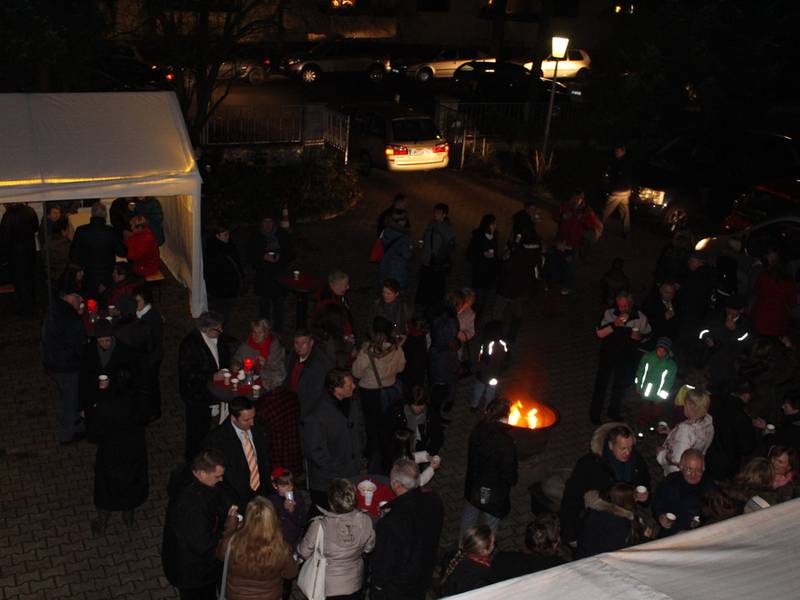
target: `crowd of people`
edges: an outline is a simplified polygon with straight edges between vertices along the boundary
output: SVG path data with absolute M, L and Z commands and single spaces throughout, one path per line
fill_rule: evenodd
M 791 327 L 796 296 L 780 240 L 769 241 L 758 261 L 745 260 L 734 248 L 723 258 L 694 251 L 690 235 L 680 231 L 660 255 L 641 304 L 636 302 L 620 259 L 603 278 L 602 311 L 595 331 L 600 349 L 594 392 L 587 400 L 587 417 L 597 425 L 590 448 L 566 477 L 546 482 L 548 509 L 532 514 L 519 552 L 497 549 L 496 531 L 511 509 L 511 490 L 518 482 L 518 457 L 508 421 L 512 406 L 497 385 L 512 359 L 518 330 L 537 291 L 557 297 L 576 293 L 577 266 L 606 233 L 606 221 L 617 208 L 623 212 L 623 234 L 630 230 L 625 189 L 617 189 L 600 220 L 578 189 L 554 212 L 556 239 L 546 244 L 536 231 L 541 209 L 529 201 L 514 217 L 505 239 L 494 214 L 484 215 L 466 243 L 456 239 L 447 204 L 436 204 L 420 241 L 413 241 L 406 197 L 399 194 L 379 217 L 372 261 L 378 263 L 378 292 L 368 308 L 367 330 L 359 329 L 350 297 L 350 276 L 335 270 L 314 294 L 308 322 L 287 330 L 285 277 L 296 255 L 291 232 L 273 215 L 264 216 L 249 239 L 238 242 L 225 222 L 209 228 L 203 254 L 209 307 L 178 345 L 178 391 L 184 407 L 185 462 L 172 473 L 162 550 L 165 575 L 185 599 L 215 599 L 220 587 L 229 599 L 288 597 L 294 579 L 309 599 L 424 598 L 430 589 L 447 596 L 584 557 L 688 530 L 796 497 L 800 472 L 800 398 Z M 164 240 L 159 210 L 146 201 L 113 203 L 110 226 L 104 204 L 93 204 L 91 221 L 63 243 L 64 220 L 53 208 L 44 217 L 47 274 L 56 290 L 43 326 L 42 360 L 60 393 L 59 442 L 69 445 L 87 435 L 97 443 L 94 532 L 102 534 L 115 511 L 130 528 L 149 491 L 145 427 L 161 415 L 160 370 L 163 355 L 163 320 L 143 277 L 158 267 L 158 247 Z M 439 545 L 444 515 L 443 502 L 432 488 L 460 385 L 469 387 L 469 408 L 480 415 L 469 437 L 458 548 L 442 561 Z M 259 302 L 244 342 L 230 335 L 227 327 L 251 281 Z M 635 444 L 643 437 L 666 435 L 653 458 L 664 473 L 655 477 Z M 451 289 L 447 281 L 459 250 L 470 264 L 470 288 Z M 372 493 L 360 483 L 380 484 L 387 499 L 371 509 Z M 627 166 L 616 165 L 617 187 L 624 187 Z M 419 265 L 416 292 L 410 289 L 415 256 Z M 238 394 L 231 382 L 258 384 Z

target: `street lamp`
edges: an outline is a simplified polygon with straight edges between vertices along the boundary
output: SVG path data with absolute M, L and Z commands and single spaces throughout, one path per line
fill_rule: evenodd
M 569 42 L 568 38 L 554 36 L 552 39 L 552 56 L 555 60 L 555 64 L 547 114 L 542 151 L 542 159 L 546 161 L 549 136 L 555 94 L 558 65 L 558 61 L 565 58 L 567 49 Z

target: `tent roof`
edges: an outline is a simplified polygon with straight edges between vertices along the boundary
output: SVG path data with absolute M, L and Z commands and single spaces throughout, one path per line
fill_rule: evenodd
M 195 192 L 199 177 L 181 112 L 175 95 L 170 92 L 133 92 L 127 93 L 35 94 L 0 94 L 0 202 L 30 202 L 59 199 L 147 195 L 191 194 Z
M 800 562 L 800 498 L 786 503 L 666 538 L 616 552 L 599 555 L 455 596 L 460 600 L 497 599 L 508 600 L 528 600 L 532 598 L 567 600 L 617 600 L 621 599 L 654 600 L 713 598 L 780 598 L 797 597 L 797 575 L 795 570 Z

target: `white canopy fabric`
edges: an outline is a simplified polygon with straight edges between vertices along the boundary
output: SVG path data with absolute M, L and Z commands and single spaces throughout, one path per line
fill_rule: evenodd
M 799 597 L 796 568 L 800 561 L 800 498 L 786 503 L 642 545 L 577 561 L 545 571 L 492 585 L 452 597 L 464 600 L 501 598 L 505 600 L 553 599 L 558 600 L 685 600 L 735 598 L 762 599 Z
M 159 196 L 164 212 L 165 243 L 160 248 L 162 259 L 175 277 L 191 290 L 191 313 L 196 317 L 207 307 L 202 267 L 201 231 L 201 181 L 177 99 L 172 92 L 128 92 L 122 93 L 40 94 L 0 94 L 0 203 L 147 196 Z

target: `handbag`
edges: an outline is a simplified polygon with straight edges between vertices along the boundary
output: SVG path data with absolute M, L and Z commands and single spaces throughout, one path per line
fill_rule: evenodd
M 318 529 L 313 553 L 309 559 L 304 563 L 300 570 L 297 581 L 299 587 L 308 600 L 325 600 L 325 589 L 326 572 L 327 560 L 324 555 L 324 544 L 323 519 L 320 519 L 320 525 Z
M 368 259 L 370 263 L 380 263 L 382 260 L 385 253 L 385 250 L 383 242 L 383 231 L 380 236 L 376 239 L 370 251 Z
M 232 544 L 235 535 L 230 539 L 226 548 L 224 563 L 221 581 L 220 588 L 218 596 L 217 595 L 218 600 L 225 600 L 226 592 L 226 584 L 229 567 L 229 563 Z

